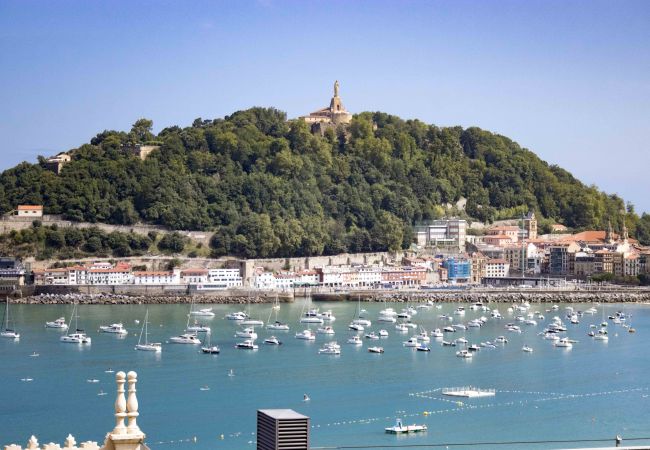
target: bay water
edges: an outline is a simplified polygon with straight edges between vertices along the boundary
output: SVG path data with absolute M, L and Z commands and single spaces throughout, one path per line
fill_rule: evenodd
M 151 448 L 234 449 L 255 448 L 256 409 L 290 408 L 311 417 L 311 447 L 367 445 L 376 448 L 394 444 L 485 443 L 478 448 L 503 448 L 491 442 L 565 440 L 605 438 L 612 442 L 581 444 L 546 443 L 520 444 L 515 448 L 555 448 L 613 446 L 615 436 L 650 437 L 650 354 L 647 349 L 650 326 L 650 307 L 646 305 L 597 305 L 598 314 L 583 316 L 577 325 L 569 324 L 562 304 L 558 312 L 546 312 L 549 304 L 533 304 L 529 311 L 540 311 L 546 318 L 536 326 L 518 323 L 523 333 L 508 333 L 504 328 L 518 313 L 507 313 L 505 304 L 490 304 L 504 315 L 502 320 L 491 319 L 488 312 L 467 310 L 464 316 L 452 315 L 458 304 L 443 304 L 441 308 L 420 309 L 412 320 L 428 331 L 485 315 L 490 320 L 483 326 L 445 335 L 445 341 L 465 336 L 472 343 L 491 341 L 503 334 L 509 342 L 494 349 L 483 348 L 469 360 L 456 357 L 457 347 L 444 347 L 432 337 L 429 352 L 419 352 L 402 344 L 419 330 L 398 334 L 393 324 L 376 322 L 379 310 L 392 305 L 398 312 L 404 304 L 361 303 L 373 325 L 365 331 L 386 329 L 390 336 L 379 341 L 364 340 L 364 346 L 347 345 L 349 323 L 357 313 L 358 303 L 320 303 L 311 305 L 334 313 L 335 336 L 317 335 L 316 341 L 297 340 L 294 334 L 308 327 L 298 319 L 309 304 L 301 301 L 282 305 L 277 318 L 291 325 L 291 331 L 269 331 L 257 326 L 259 351 L 235 350 L 237 323 L 223 318 L 227 313 L 243 309 L 236 305 L 213 305 L 214 319 L 196 318 L 212 327 L 211 341 L 222 349 L 219 355 L 203 355 L 197 346 L 166 343 L 170 337 L 184 332 L 190 305 L 82 305 L 78 307 L 79 324 L 92 338 L 91 346 L 59 343 L 62 332 L 44 327 L 45 322 L 64 316 L 69 323 L 72 305 L 11 305 L 11 316 L 21 336 L 20 341 L 0 340 L 0 444 L 24 443 L 34 433 L 41 442 L 62 442 L 70 432 L 78 441 L 101 440 L 114 427 L 115 371 L 138 371 L 139 424 Z M 562 317 L 568 329 L 567 336 L 578 341 L 571 349 L 557 348 L 538 334 L 553 315 Z M 609 342 L 595 341 L 587 335 L 591 325 L 622 309 L 637 332 L 633 334 L 609 321 Z M 441 395 L 442 388 L 468 386 L 497 390 L 495 396 L 475 399 L 455 399 Z M 161 354 L 134 351 L 147 307 L 149 311 L 149 340 L 164 343 Z M 388 435 L 383 431 L 399 417 L 406 423 L 427 424 L 427 433 L 402 436 Z M 100 325 L 122 322 L 130 333 L 124 338 L 97 332 Z M 343 349 L 340 356 L 318 354 L 318 349 L 328 340 L 337 340 Z M 271 313 L 271 304 L 249 306 L 250 316 L 267 321 Z M 279 346 L 264 345 L 263 338 L 274 334 L 284 343 Z M 384 354 L 368 353 L 368 346 L 384 346 Z M 531 354 L 521 351 L 524 343 L 535 349 Z M 438 317 L 443 314 L 454 316 L 453 323 Z M 593 305 L 572 305 L 581 310 Z

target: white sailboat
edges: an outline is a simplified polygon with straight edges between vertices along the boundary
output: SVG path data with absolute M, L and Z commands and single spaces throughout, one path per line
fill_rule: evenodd
M 275 300 L 273 306 L 272 305 L 272 310 L 277 311 L 279 311 L 281 307 L 280 308 L 279 298 L 277 294 L 276 295 Z
M 10 302 L 8 297 L 6 297 L 5 319 L 4 318 L 2 331 L 0 333 L 0 337 L 7 338 L 16 340 L 20 338 L 20 334 L 12 328 L 10 328 L 9 323 L 10 322 L 9 315 L 9 302 Z
M 288 331 L 290 329 L 288 324 L 283 323 L 278 320 L 279 303 L 277 309 L 275 304 L 271 310 L 268 317 L 266 327 L 267 329 L 272 330 Z M 272 323 L 270 322 L 272 314 L 275 313 L 275 321 Z M 277 295 L 276 298 L 277 300 Z
M 201 351 L 205 354 L 219 354 L 220 352 L 220 348 L 216 345 L 211 345 L 211 334 L 207 334 L 207 343 L 203 346 L 201 347 Z
M 149 343 L 148 338 L 148 308 L 146 312 L 142 329 L 139 338 L 138 343 L 135 347 L 135 350 L 146 351 L 161 352 L 162 348 L 161 343 Z M 142 343 L 142 337 L 144 333 L 144 343 Z
M 173 343 L 182 344 L 192 344 L 194 345 L 201 344 L 201 342 L 196 333 L 197 332 L 189 332 L 191 333 L 186 333 L 176 336 L 170 338 L 169 342 Z M 185 331 L 189 328 L 189 321 L 191 316 L 192 304 L 190 308 L 190 312 L 187 316 L 187 321 Z
M 304 314 L 304 304 L 303 306 L 303 310 L 301 313 L 301 317 L 299 321 L 300 323 L 315 324 L 324 324 L 324 319 L 319 316 L 318 309 L 310 309 Z M 311 295 L 307 303 L 311 306 Z
M 250 315 L 250 302 L 248 302 L 246 314 L 247 317 L 242 321 L 239 323 L 242 325 L 248 326 L 252 325 L 253 326 L 263 326 L 264 324 L 263 320 L 252 318 Z
M 77 304 L 76 306 L 76 302 L 73 307 L 72 316 L 70 322 L 72 322 L 73 317 L 75 321 L 75 332 L 60 337 L 60 341 L 66 343 L 91 344 L 91 338 L 85 334 L 83 329 L 78 329 L 78 316 L 76 312 Z

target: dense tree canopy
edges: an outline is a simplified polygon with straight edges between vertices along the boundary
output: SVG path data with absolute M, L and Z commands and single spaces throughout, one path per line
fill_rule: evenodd
M 418 221 L 433 219 L 445 214 L 445 205 L 467 198 L 466 213 L 475 220 L 490 221 L 533 208 L 541 218 L 557 221 L 573 228 L 605 228 L 608 219 L 619 227 L 624 215 L 632 234 L 638 226 L 640 237 L 650 240 L 650 217 L 639 218 L 620 198 L 581 183 L 568 172 L 543 161 L 508 138 L 475 128 L 442 128 L 381 113 L 359 113 L 347 129 L 328 130 L 323 136 L 312 134 L 304 121 L 287 121 L 285 113 L 269 108 L 254 108 L 214 120 L 196 119 L 189 128 L 170 127 L 153 136 L 151 120 L 139 119 L 130 132 L 104 131 L 71 153 L 72 161 L 64 166 L 60 176 L 46 169 L 43 157 L 38 164 L 23 163 L 0 174 L 0 211 L 10 211 L 18 204 L 44 204 L 46 213 L 61 214 L 70 220 L 130 224 L 140 221 L 182 230 L 215 230 L 212 246 L 214 255 L 232 254 L 249 257 L 312 255 L 405 248 L 412 240 L 411 226 Z M 143 161 L 124 149 L 134 142 L 160 142 L 160 148 Z

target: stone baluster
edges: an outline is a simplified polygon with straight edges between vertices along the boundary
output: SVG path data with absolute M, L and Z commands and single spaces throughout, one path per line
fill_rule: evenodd
M 128 380 L 128 389 L 127 410 L 128 422 L 127 433 L 132 434 L 139 433 L 141 432 L 137 424 L 137 417 L 139 416 L 138 407 L 138 402 L 136 394 L 137 373 L 134 371 L 130 371 L 127 376 Z
M 66 439 L 64 444 L 64 448 L 69 449 L 76 448 L 76 441 L 74 437 L 70 434 L 69 434 Z
M 126 380 L 126 375 L 123 371 L 119 371 L 116 375 L 117 391 L 117 397 L 115 403 L 115 409 L 116 425 L 112 433 L 112 434 L 117 435 L 126 434 L 125 418 L 127 417 L 126 409 L 127 405 L 124 386 Z
M 39 449 L 39 444 L 37 439 L 33 434 L 29 440 L 26 449 L 30 450 L 34 450 Z

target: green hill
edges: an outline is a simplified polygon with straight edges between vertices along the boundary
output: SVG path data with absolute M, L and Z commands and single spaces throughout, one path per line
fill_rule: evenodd
M 637 218 L 630 206 L 626 215 L 623 199 L 583 184 L 562 168 L 550 165 L 508 138 L 476 128 L 442 128 L 381 113 L 359 113 L 347 129 L 329 130 L 322 136 L 310 133 L 307 123 L 286 120 L 286 114 L 275 109 L 255 108 L 215 120 L 195 120 L 191 127 L 168 127 L 155 136 L 151 134 L 151 121 L 139 120 L 130 132 L 105 131 L 92 138 L 91 142 L 71 151 L 72 161 L 66 164 L 59 175 L 47 169 L 44 157 L 36 164 L 23 163 L 0 174 L 0 210 L 7 213 L 18 204 L 44 204 L 46 214 L 61 214 L 70 220 L 124 224 L 146 222 L 184 230 L 214 230 L 213 254 L 253 257 L 313 255 L 404 248 L 412 241 L 411 227 L 415 222 L 439 217 L 448 212 L 442 205 L 453 204 L 462 197 L 467 198 L 466 213 L 469 217 L 483 221 L 512 217 L 533 208 L 541 218 L 542 228 L 556 221 L 573 228 L 604 228 L 609 218 L 616 228 L 625 214 L 628 227 L 641 237 L 650 236 L 650 217 Z M 132 143 L 154 141 L 161 146 L 143 161 L 124 149 Z

